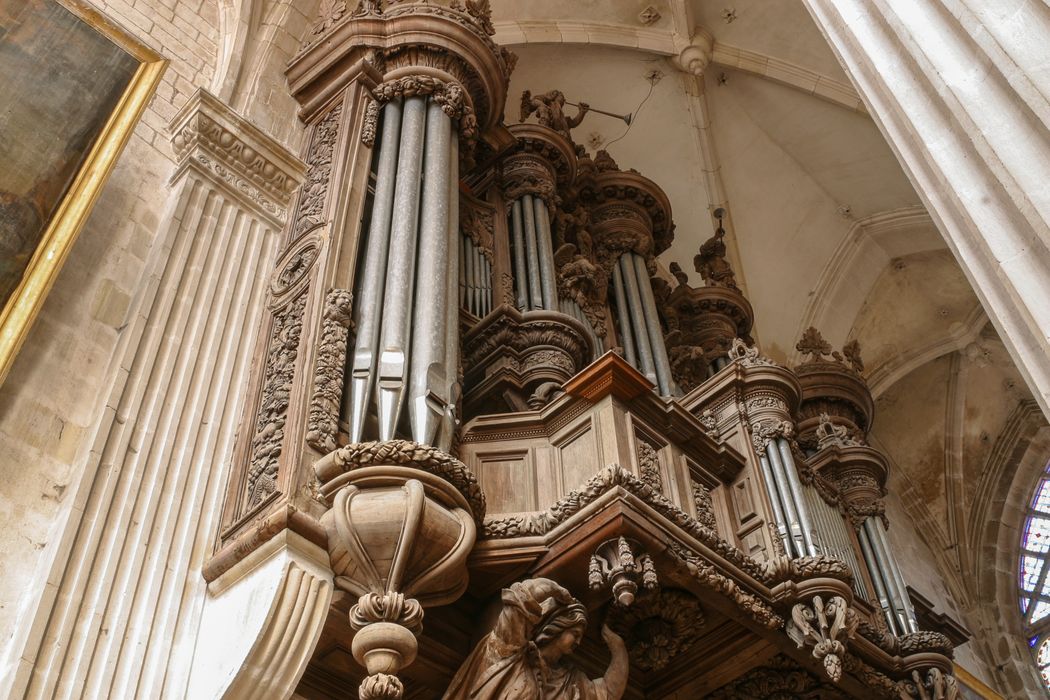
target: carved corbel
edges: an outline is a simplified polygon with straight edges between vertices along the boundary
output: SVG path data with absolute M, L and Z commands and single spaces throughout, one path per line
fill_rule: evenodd
M 826 603 L 823 595 L 814 595 L 810 602 L 799 602 L 793 606 L 788 629 L 789 635 L 796 639 L 799 647 L 813 646 L 813 657 L 822 662 L 829 678 L 835 682 L 840 681 L 847 641 L 854 637 L 859 620 L 855 612 L 850 608 L 846 599 L 840 596 L 832 596 Z
M 355 659 L 365 667 L 369 675 L 358 690 L 363 700 L 397 700 L 404 691 L 396 675 L 414 660 L 423 617 L 423 605 L 441 605 L 455 601 L 467 586 L 466 559 L 476 539 L 477 524 L 484 515 L 484 501 L 475 479 L 463 463 L 434 448 L 406 441 L 352 444 L 331 453 L 314 464 L 322 496 L 331 507 L 320 519 L 328 535 L 328 551 L 337 587 L 359 597 L 348 618 L 355 633 L 351 650 Z
M 650 590 L 655 589 L 658 585 L 658 579 L 651 557 L 641 549 L 637 543 L 624 537 L 620 537 L 613 540 L 609 540 L 600 545 L 590 559 L 588 578 L 589 587 L 593 590 L 599 590 L 606 586 L 610 586 L 615 600 L 622 606 L 628 606 L 633 603 L 639 587 Z

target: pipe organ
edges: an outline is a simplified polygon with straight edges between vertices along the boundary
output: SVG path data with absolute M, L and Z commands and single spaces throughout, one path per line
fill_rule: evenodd
M 515 58 L 494 42 L 487 3 L 363 3 L 351 12 L 334 12 L 288 66 L 288 81 L 309 137 L 303 156 L 308 168 L 273 279 L 254 380 L 223 515 L 220 546 L 204 570 L 212 581 L 285 530 L 324 549 L 338 594 L 297 692 L 320 698 L 335 684 L 370 698 L 440 697 L 485 631 L 486 611 L 515 591 L 571 591 L 584 612 L 626 639 L 629 697 L 705 697 L 776 664 L 846 697 L 932 697 L 953 686 L 950 642 L 936 632 L 920 631 L 887 537 L 883 505 L 887 460 L 864 441 L 874 412 L 855 343 L 835 354 L 812 328 L 798 346 L 810 359 L 793 369 L 774 364 L 753 347 L 751 305 L 734 283 L 719 228 L 693 261 L 704 282 L 695 288 L 677 264 L 663 275 L 659 258 L 675 235 L 670 201 L 656 182 L 574 142 L 557 90 L 531 98 L 537 119 L 507 126 L 502 117 Z M 584 660 L 604 657 L 605 642 L 594 631 L 582 637 Z

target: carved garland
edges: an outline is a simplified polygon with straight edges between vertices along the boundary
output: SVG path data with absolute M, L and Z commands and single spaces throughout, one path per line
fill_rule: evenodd
M 384 465 L 407 466 L 433 474 L 447 481 L 464 496 L 470 507 L 475 520 L 481 526 L 486 508 L 485 498 L 475 476 L 464 464 L 447 453 L 430 446 L 404 440 L 394 440 L 383 442 L 377 441 L 351 444 L 336 450 L 314 465 L 319 477 L 325 484 L 339 474 L 363 467 Z
M 466 93 L 460 84 L 453 82 L 446 82 L 429 75 L 410 75 L 380 84 L 372 90 L 372 97 L 367 106 L 361 136 L 362 142 L 369 147 L 373 146 L 375 141 L 380 106 L 393 99 L 424 95 L 428 95 L 441 106 L 443 112 L 452 120 L 459 120 L 460 136 L 469 143 L 473 142 L 477 135 L 477 121 L 472 108 L 466 99 Z
M 338 420 L 343 388 L 347 346 L 351 320 L 352 293 L 343 289 L 332 289 L 326 297 L 321 338 L 317 353 L 314 382 L 314 390 L 310 405 L 306 437 L 306 443 L 324 454 L 337 448 Z
M 655 448 L 646 441 L 639 439 L 637 447 L 639 468 L 642 482 L 651 488 L 655 493 L 662 493 L 663 489 L 662 481 L 660 473 L 660 462 Z
M 484 536 L 493 539 L 505 539 L 546 534 L 559 524 L 567 520 L 605 493 L 620 486 L 651 506 L 660 514 L 757 580 L 765 580 L 765 570 L 763 566 L 734 546 L 722 540 L 714 529 L 705 526 L 678 508 L 666 498 L 619 465 L 610 465 L 602 470 L 583 485 L 560 499 L 545 512 L 486 519 L 482 531 Z
M 246 488 L 246 508 L 250 509 L 263 501 L 276 490 L 278 460 L 281 452 L 290 397 L 290 388 L 293 381 L 307 295 L 303 293 L 290 304 L 275 314 L 267 355 L 266 370 L 255 433 L 251 443 L 249 467 Z
M 330 182 L 335 144 L 339 134 L 340 119 L 342 114 L 342 102 L 335 106 L 320 120 L 315 128 L 307 161 L 309 166 L 301 192 L 292 239 L 296 239 L 305 233 L 324 223 L 323 214 Z

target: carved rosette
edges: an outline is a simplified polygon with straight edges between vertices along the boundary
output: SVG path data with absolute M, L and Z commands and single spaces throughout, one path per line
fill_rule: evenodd
M 687 284 L 679 284 L 667 297 L 660 307 L 669 330 L 665 337 L 672 371 L 677 382 L 684 391 L 689 391 L 706 379 L 709 365 L 717 358 L 728 355 L 735 338 L 749 339 L 754 317 L 751 305 L 739 291 L 731 287 L 709 286 L 694 289 Z
M 588 583 L 591 590 L 599 590 L 610 586 L 615 601 L 622 606 L 628 606 L 632 604 L 640 587 L 647 590 L 655 589 L 658 585 L 658 579 L 651 557 L 643 551 L 638 543 L 623 537 L 603 542 L 589 560 Z
M 328 552 L 337 587 L 359 597 L 349 614 L 350 625 L 356 631 L 350 651 L 370 674 L 360 689 L 361 697 L 400 697 L 399 671 L 414 660 L 417 650 L 416 638 L 422 629 L 423 606 L 455 602 L 467 585 L 466 559 L 475 543 L 477 526 L 484 514 L 484 498 L 472 473 L 461 462 L 434 448 L 405 441 L 354 444 L 332 451 L 313 466 L 320 483 L 320 494 L 330 509 L 320 518 L 328 538 Z
M 465 415 L 487 412 L 497 413 L 510 410 L 527 410 L 545 396 L 550 397 L 549 385 L 559 386 L 582 370 L 594 351 L 591 339 L 583 325 L 575 319 L 557 312 L 533 311 L 523 313 L 505 304 L 467 332 L 463 340 Z M 508 395 L 516 405 L 507 407 Z
M 639 668 L 645 671 L 658 671 L 664 668 L 677 656 L 687 651 L 704 634 L 705 614 L 697 598 L 686 591 L 674 589 L 660 589 L 642 594 L 630 607 L 615 607 L 610 613 L 609 626 L 624 638 L 631 661 Z
M 803 335 L 796 347 L 807 359 L 795 368 L 803 393 L 799 413 L 798 427 L 802 446 L 809 450 L 820 449 L 820 439 L 816 432 L 821 424 L 821 416 L 826 414 L 831 425 L 846 431 L 838 437 L 864 443 L 874 415 L 874 401 L 868 388 L 860 373 L 863 369 L 859 345 L 855 340 L 847 344 L 841 352 L 833 351 L 817 330 L 811 327 Z

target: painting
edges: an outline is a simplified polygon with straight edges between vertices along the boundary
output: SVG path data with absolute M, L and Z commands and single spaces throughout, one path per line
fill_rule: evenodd
M 0 8 L 0 172 L 0 383 L 6 376 L 15 355 L 118 156 L 153 91 L 166 63 L 157 55 L 85 4 L 54 0 L 2 0 Z

